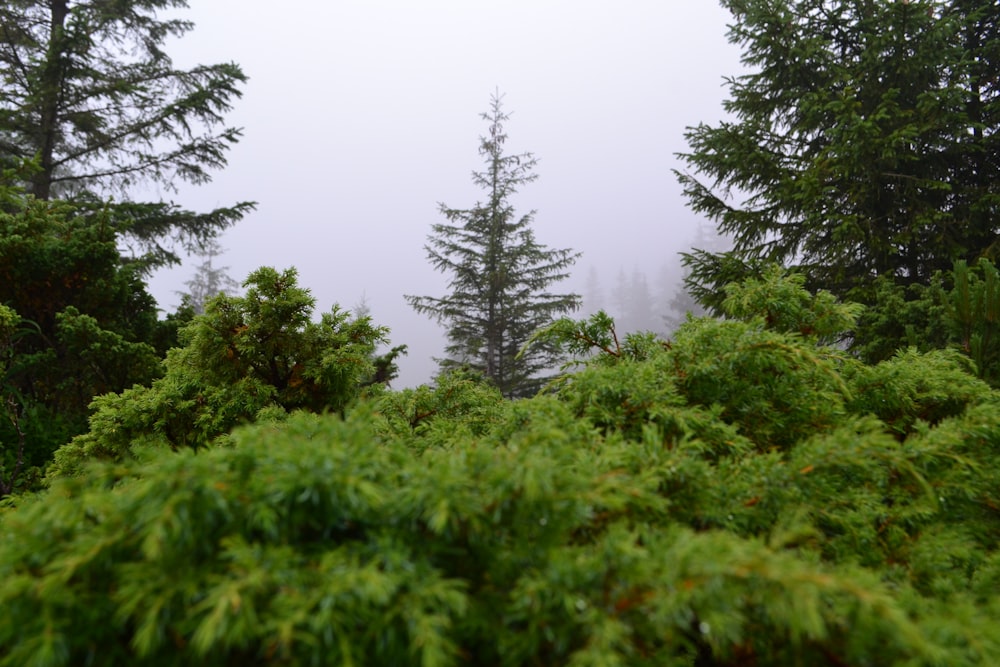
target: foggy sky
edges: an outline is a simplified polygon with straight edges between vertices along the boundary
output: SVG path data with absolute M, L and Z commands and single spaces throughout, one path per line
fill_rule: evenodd
M 564 291 L 582 292 L 591 266 L 609 290 L 619 271 L 644 270 L 652 282 L 665 262 L 677 262 L 676 252 L 689 247 L 698 218 L 686 208 L 671 169 L 683 167 L 673 154 L 684 149 L 684 127 L 721 119 L 724 77 L 739 72 L 739 51 L 724 39 L 730 15 L 710 0 L 647 0 L 619 2 L 508 0 L 502 3 L 475 0 L 285 0 L 190 0 L 191 8 L 179 14 L 195 22 L 195 29 L 168 47 L 178 67 L 235 60 L 251 78 L 229 119 L 246 133 L 212 183 L 157 194 L 196 211 L 255 199 L 259 209 L 225 233 L 220 242 L 227 252 L 215 261 L 240 282 L 258 266 L 297 267 L 301 285 L 310 289 L 321 312 L 337 303 L 349 308 L 365 300 L 376 323 L 391 327 L 391 342 L 409 345 L 396 389 L 428 381 L 443 347 L 443 329 L 406 305 L 402 294 L 444 296 L 448 277 L 433 271 L 423 251 L 431 225 L 441 221 L 437 203 L 466 209 L 484 198 L 469 177 L 483 165 L 477 152 L 491 93 L 499 88 L 509 113 L 507 151 L 535 153 L 539 180 L 524 187 L 513 201 L 519 215 L 536 208 L 534 229 L 539 243 L 583 252 Z M 190 259 L 183 267 L 161 271 L 152 278 L 150 288 L 163 310 L 173 311 L 198 259 Z

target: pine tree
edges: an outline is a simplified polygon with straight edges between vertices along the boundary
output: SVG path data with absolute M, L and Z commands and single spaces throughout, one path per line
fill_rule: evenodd
M 591 315 L 606 308 L 605 301 L 604 291 L 601 284 L 598 272 L 595 266 L 591 265 L 588 270 L 582 303 L 585 314 Z
M 405 296 L 413 308 L 447 326 L 446 358 L 439 361 L 444 369 L 465 366 L 481 371 L 508 397 L 528 396 L 544 381 L 539 375 L 559 362 L 560 354 L 545 344 L 523 348 L 534 333 L 560 315 L 578 308 L 581 300 L 577 294 L 556 294 L 549 291 L 550 286 L 568 277 L 567 270 L 580 255 L 567 249 L 550 249 L 536 242 L 531 226 L 534 211 L 517 218 L 510 200 L 520 187 L 537 179 L 534 169 L 537 161 L 531 153 L 506 154 L 503 147 L 507 139 L 504 126 L 510 117 L 502 110 L 502 95 L 494 93 L 489 111 L 480 115 L 489 125 L 488 135 L 480 138 L 480 154 L 486 163 L 485 170 L 473 174 L 473 182 L 486 192 L 486 200 L 469 209 L 455 209 L 442 204 L 439 209 L 448 222 L 435 224 L 425 251 L 434 269 L 451 275 L 450 294 L 443 297 Z
M 648 280 L 644 272 L 634 267 L 630 279 L 630 310 L 627 318 L 630 323 L 629 331 L 650 331 L 658 328 L 655 313 L 656 309 L 653 295 L 650 289 Z
M 616 277 L 614 286 L 611 292 L 611 307 L 620 327 L 624 330 L 628 331 L 627 316 L 631 308 L 631 303 L 628 279 L 623 267 L 620 267 Z
M 196 269 L 195 275 L 185 283 L 189 291 L 179 293 L 191 307 L 195 315 L 204 314 L 207 301 L 221 294 L 232 296 L 240 289 L 240 283 L 228 274 L 229 267 L 217 267 L 213 265 L 214 259 L 222 254 L 223 250 L 217 240 L 213 239 L 207 242 L 203 250 L 197 254 L 204 260 Z
M 724 105 L 732 120 L 688 129 L 689 152 L 681 154 L 691 171 L 678 174 L 692 209 L 705 214 L 735 241 L 732 256 L 695 257 L 693 280 L 717 292 L 722 285 L 738 277 L 740 261 L 751 268 L 763 261 L 799 265 L 813 285 L 869 302 L 872 279 L 882 275 L 900 284 L 926 283 L 936 270 L 948 270 L 954 261 L 994 253 L 1000 222 L 1000 182 L 997 178 L 1000 114 L 997 77 L 1000 54 L 995 3 L 978 0 L 883 2 L 875 0 L 728 0 L 723 3 L 734 15 L 728 38 L 742 47 L 747 73 L 728 80 L 730 97 Z
M 166 40 L 182 36 L 194 26 L 181 18 L 159 19 L 156 12 L 187 7 L 187 0 L 79 0 L 9 0 L 0 6 L 0 167 L 33 160 L 36 167 L 27 179 L 27 190 L 38 199 L 72 198 L 81 204 L 113 195 L 125 196 L 125 203 L 115 208 L 122 224 L 160 263 L 178 261 L 175 255 L 156 240 L 169 236 L 195 247 L 244 215 L 253 205 L 246 202 L 199 215 L 166 202 L 138 203 L 128 201 L 130 190 L 139 183 L 150 182 L 172 189 L 179 180 L 198 184 L 210 181 L 210 170 L 226 166 L 226 151 L 239 139 L 241 130 L 226 126 L 224 117 L 247 78 L 235 62 L 186 69 L 176 69 L 163 48 Z

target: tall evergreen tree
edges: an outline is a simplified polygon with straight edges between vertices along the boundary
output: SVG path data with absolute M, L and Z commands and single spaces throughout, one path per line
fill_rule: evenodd
M 473 182 L 486 192 L 486 200 L 469 209 L 454 209 L 443 204 L 439 207 L 448 222 L 435 224 L 426 249 L 428 259 L 437 270 L 451 275 L 450 294 L 442 297 L 405 296 L 411 307 L 447 326 L 446 358 L 440 361 L 443 368 L 466 366 L 475 368 L 491 379 L 506 397 L 521 397 L 535 392 L 544 379 L 538 375 L 558 363 L 561 356 L 556 348 L 545 342 L 523 349 L 534 333 L 558 317 L 579 307 L 581 300 L 577 294 L 556 294 L 549 291 L 550 286 L 568 277 L 567 270 L 580 255 L 567 249 L 550 249 L 536 242 L 531 226 L 534 211 L 517 218 L 510 200 L 520 187 L 537 179 L 534 169 L 537 161 L 531 153 L 505 154 L 504 147 L 507 137 L 503 124 L 510 118 L 502 109 L 502 95 L 493 94 L 489 111 L 481 115 L 489 123 L 488 135 L 481 137 L 479 151 L 485 162 L 485 170 L 473 173 Z
M 613 314 L 622 330 L 629 331 L 628 326 L 625 321 L 631 309 L 631 300 L 630 287 L 627 276 L 623 267 L 620 267 L 616 277 L 615 285 L 612 289 L 611 298 L 611 306 L 613 309 Z
M 591 265 L 588 270 L 582 303 L 583 309 L 586 315 L 591 315 L 606 308 L 604 292 L 596 266 Z
M 628 320 L 632 323 L 628 331 L 652 331 L 658 329 L 655 301 L 645 273 L 634 267 L 630 279 L 630 290 L 631 296 L 630 310 L 628 314 Z
M 198 254 L 203 260 L 198 266 L 193 277 L 185 283 L 189 292 L 178 292 L 186 301 L 196 316 L 205 313 L 205 305 L 210 299 L 221 294 L 232 296 L 240 289 L 241 284 L 228 273 L 230 267 L 224 266 L 220 267 L 214 265 L 214 260 L 223 253 L 223 249 L 216 240 L 212 238 Z
M 237 220 L 253 206 L 247 202 L 201 214 L 182 210 L 167 201 L 141 204 L 128 201 L 131 188 L 140 182 L 152 182 L 170 189 L 179 181 L 202 183 L 210 181 L 210 170 L 226 165 L 226 152 L 238 139 L 242 131 L 226 125 L 224 117 L 247 78 L 235 62 L 184 69 L 175 68 L 163 47 L 168 39 L 182 36 L 194 27 L 188 20 L 158 18 L 157 12 L 187 7 L 187 0 L 9 0 L 0 4 L 0 167 L 34 159 L 37 167 L 27 179 L 26 187 L 37 199 L 70 198 L 82 202 L 118 195 L 127 201 L 115 208 L 120 222 L 159 262 L 176 261 L 176 256 L 159 241 L 168 236 L 195 247 Z
M 956 260 L 996 254 L 1000 219 L 1000 103 L 997 73 L 1000 63 L 996 2 L 981 0 L 911 0 L 907 3 L 865 0 L 723 0 L 734 17 L 728 38 L 742 47 L 746 73 L 728 80 L 730 95 L 724 106 L 732 119 L 713 126 L 703 124 L 688 130 L 689 152 L 681 154 L 691 171 L 677 174 L 693 209 L 705 214 L 735 241 L 732 255 L 695 254 L 692 279 L 714 291 L 737 275 L 738 263 L 776 262 L 799 266 L 815 286 L 870 302 L 872 279 L 882 275 L 899 284 L 923 283 Z

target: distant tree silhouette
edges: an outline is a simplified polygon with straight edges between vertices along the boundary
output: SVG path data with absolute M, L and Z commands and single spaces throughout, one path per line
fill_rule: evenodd
M 228 272 L 229 267 L 216 267 L 213 261 L 225 251 L 214 238 L 208 242 L 203 250 L 196 254 L 203 259 L 196 269 L 195 275 L 184 284 L 188 287 L 188 292 L 177 292 L 193 310 L 194 314 L 204 314 L 207 301 L 221 294 L 229 296 L 233 296 L 239 292 L 241 286 L 239 282 L 231 277 Z

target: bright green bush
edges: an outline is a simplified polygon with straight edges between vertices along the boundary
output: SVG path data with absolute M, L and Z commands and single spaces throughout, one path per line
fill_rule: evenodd
M 238 424 L 252 422 L 263 413 L 274 417 L 296 410 L 342 412 L 353 400 L 378 388 L 394 374 L 392 360 L 404 348 L 396 348 L 379 358 L 376 348 L 387 341 L 388 329 L 373 325 L 369 317 L 355 317 L 336 306 L 315 322 L 311 320 L 315 301 L 306 289 L 298 286 L 294 268 L 280 273 L 266 266 L 252 273 L 243 285 L 247 288 L 245 296 L 221 295 L 209 302 L 205 314 L 197 317 L 180 332 L 181 346 L 167 352 L 165 375 L 148 386 L 135 386 L 118 394 L 105 394 L 94 399 L 89 431 L 57 450 L 51 474 L 73 474 L 86 459 L 97 458 L 117 460 L 128 456 L 137 442 L 177 448 L 202 448 L 225 435 Z
M 378 431 L 383 437 L 407 440 L 417 447 L 447 446 L 449 442 L 485 435 L 502 419 L 504 400 L 499 390 L 481 374 L 456 369 L 439 374 L 434 383 L 395 392 L 387 392 L 377 401 L 377 410 L 380 417 Z
M 467 375 L 441 377 L 436 385 L 362 401 L 345 416 L 304 413 L 236 428 L 223 447 L 169 449 L 132 443 L 129 458 L 89 465 L 0 516 L 0 665 L 655 665 L 700 666 L 785 665 L 970 666 L 1000 664 L 1000 556 L 1000 398 L 951 355 L 908 353 L 877 367 L 864 367 L 800 331 L 778 331 L 751 314 L 749 321 L 698 319 L 685 324 L 669 344 L 646 346 L 637 354 L 612 354 L 613 346 L 542 396 L 510 402 Z M 562 322 L 559 336 L 590 327 Z
M 85 476 L 58 481 L 47 495 L 5 515 L 0 555 L 4 617 L 0 621 L 0 664 L 483 664 L 745 664 L 754 655 L 764 664 L 823 664 L 831 654 L 846 664 L 987 664 L 996 658 L 994 599 L 985 592 L 998 575 L 991 541 L 999 526 L 985 503 L 996 501 L 995 447 L 1000 443 L 1000 418 L 973 417 L 981 445 L 955 453 L 954 434 L 970 425 L 953 421 L 928 431 L 904 449 L 873 420 L 853 423 L 802 444 L 790 454 L 742 452 L 712 464 L 694 442 L 669 447 L 650 429 L 638 440 L 602 436 L 554 396 L 510 404 L 508 418 L 486 437 L 420 451 L 407 442 L 372 438 L 373 416 L 356 411 L 348 421 L 307 415 L 235 432 L 234 447 L 196 453 L 143 450 L 136 461 L 92 467 Z

